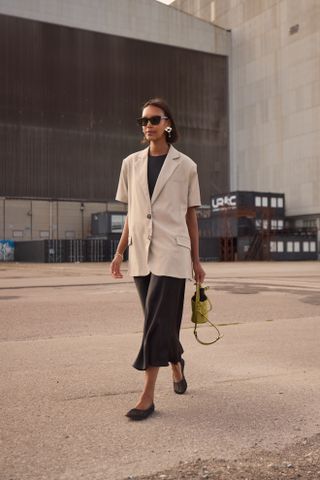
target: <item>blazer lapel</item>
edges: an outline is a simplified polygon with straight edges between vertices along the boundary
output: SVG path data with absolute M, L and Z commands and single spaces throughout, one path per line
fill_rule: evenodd
M 146 200 L 150 205 L 150 198 L 148 184 L 148 153 L 149 147 L 147 147 L 147 148 L 141 151 L 135 163 L 136 163 L 135 167 L 137 183 L 141 185 L 144 194 L 146 198 Z
M 159 195 L 164 186 L 179 164 L 180 162 L 180 153 L 171 145 L 164 163 L 161 170 L 158 178 L 151 198 L 151 204 L 153 204 Z M 147 167 L 146 170 L 146 186 L 148 192 L 147 171 Z M 148 155 L 148 150 L 147 148 L 146 158 Z M 147 163 L 147 157 L 145 162 Z

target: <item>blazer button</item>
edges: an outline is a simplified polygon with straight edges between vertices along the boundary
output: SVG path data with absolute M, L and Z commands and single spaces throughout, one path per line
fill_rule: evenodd
M 147 214 L 147 218 L 150 219 L 151 219 L 151 214 Z

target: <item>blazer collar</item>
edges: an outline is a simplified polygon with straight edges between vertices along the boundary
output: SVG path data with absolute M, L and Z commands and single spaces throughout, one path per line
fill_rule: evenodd
M 164 163 L 161 170 L 154 189 L 151 199 L 151 204 L 153 204 L 159 195 L 162 190 L 164 186 L 179 164 L 181 160 L 180 152 L 171 145 L 170 147 Z M 147 174 L 148 164 L 148 155 L 149 147 L 145 148 L 147 149 L 142 150 L 139 156 L 140 161 L 139 164 L 139 173 L 138 177 L 146 197 L 147 200 L 150 204 L 150 199 L 148 185 L 148 178 Z

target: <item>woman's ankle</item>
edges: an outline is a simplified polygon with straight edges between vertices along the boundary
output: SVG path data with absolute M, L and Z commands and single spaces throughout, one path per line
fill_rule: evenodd
M 183 376 L 182 371 L 182 367 L 180 362 L 179 362 L 175 364 L 171 364 L 172 368 L 172 372 L 174 380 L 174 381 L 178 381 L 182 380 Z
M 142 394 L 138 402 L 137 403 L 135 408 L 140 409 L 144 409 L 142 410 L 149 408 L 154 402 L 154 398 L 150 395 L 146 394 Z

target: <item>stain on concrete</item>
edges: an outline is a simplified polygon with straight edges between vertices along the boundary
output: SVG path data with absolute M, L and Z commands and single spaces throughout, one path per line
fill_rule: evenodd
M 240 286 L 233 284 L 225 284 L 227 285 L 218 286 L 214 286 L 214 290 L 221 291 L 226 291 L 230 293 L 237 294 L 256 294 L 263 290 L 255 287 L 251 287 L 250 285 Z
M 0 300 L 15 300 L 21 298 L 20 296 L 0 296 Z
M 301 300 L 301 302 L 313 305 L 320 305 L 320 294 L 316 294 L 318 295 L 314 295 L 303 297 Z

